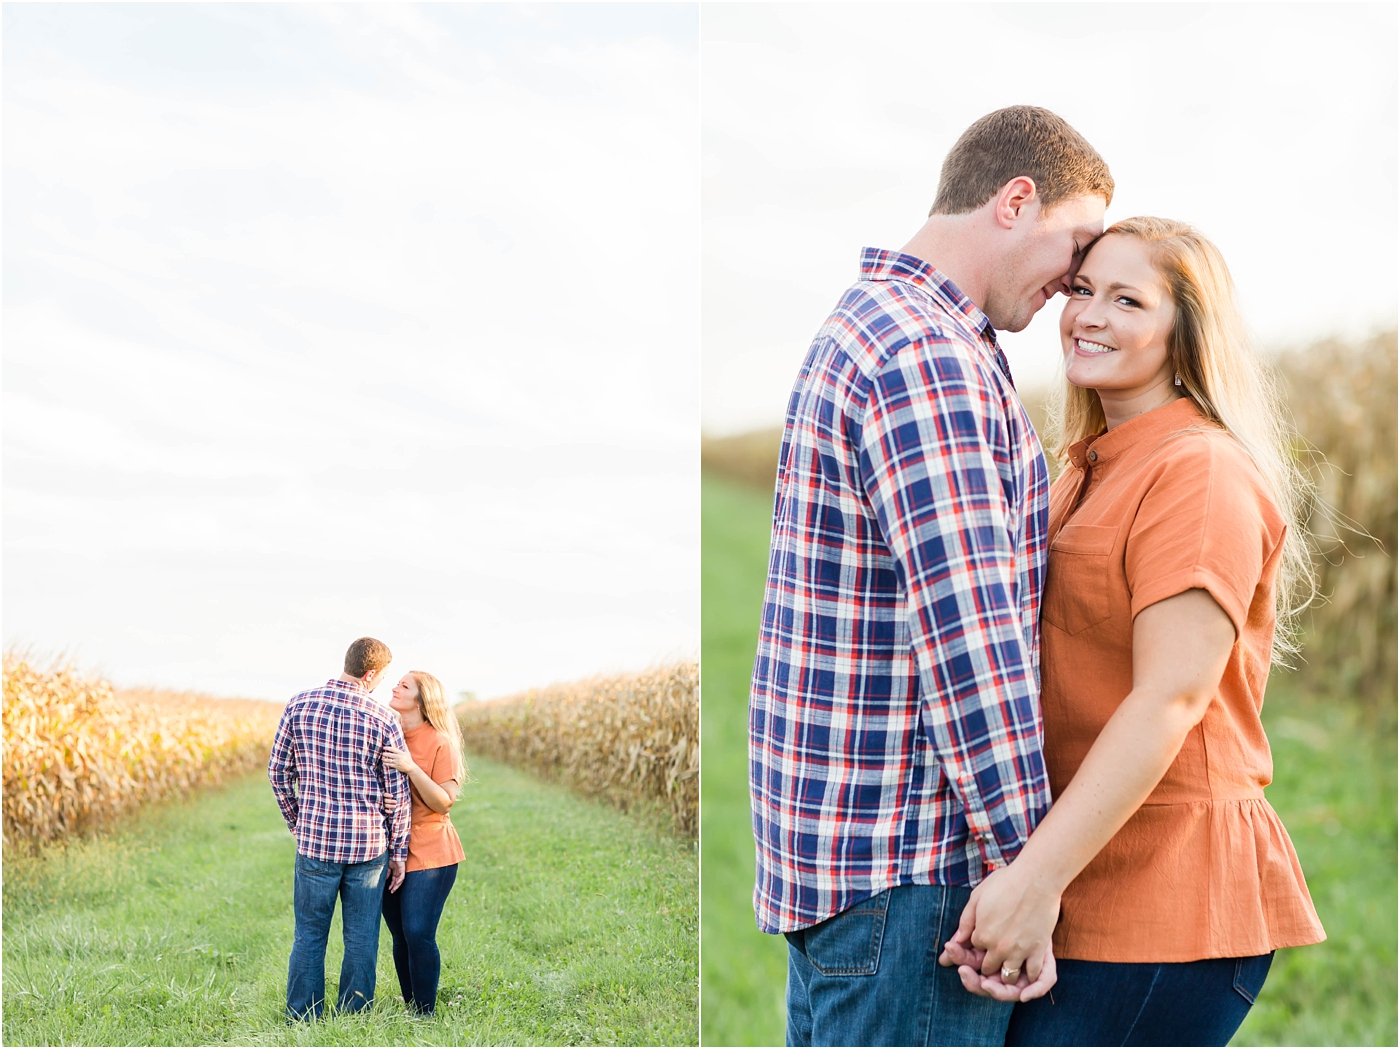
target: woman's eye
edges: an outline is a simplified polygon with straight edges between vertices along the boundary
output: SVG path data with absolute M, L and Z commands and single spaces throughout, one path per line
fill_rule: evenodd
M 1132 307 L 1136 307 L 1140 305 L 1136 300 L 1126 296 L 1120 296 L 1119 301 L 1124 304 Z
M 1087 296 L 1092 294 L 1089 288 L 1082 286 L 1077 286 L 1073 288 L 1073 293 L 1077 295 L 1083 295 Z

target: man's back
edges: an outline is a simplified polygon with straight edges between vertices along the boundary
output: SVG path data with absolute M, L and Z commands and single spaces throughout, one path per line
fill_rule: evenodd
M 750 765 L 758 864 L 755 905 L 760 927 L 771 933 L 809 927 L 889 887 L 904 884 L 976 884 L 985 864 L 998 865 L 1013 856 L 1049 802 L 1041 757 L 1037 688 L 1038 608 L 1044 566 L 1048 477 L 1038 441 L 1015 395 L 987 319 L 950 281 L 917 258 L 866 249 L 860 281 L 848 291 L 812 345 L 790 401 L 778 477 L 772 548 L 750 709 Z
M 332 679 L 322 686 L 296 695 L 286 706 L 273 746 L 268 773 L 280 806 L 296 837 L 299 854 L 338 863 L 362 863 L 390 849 L 394 860 L 406 857 L 409 804 L 406 781 L 401 773 L 383 768 L 382 756 L 385 747 L 406 748 L 397 716 L 356 685 L 341 679 Z M 401 843 L 402 856 L 392 849 Z

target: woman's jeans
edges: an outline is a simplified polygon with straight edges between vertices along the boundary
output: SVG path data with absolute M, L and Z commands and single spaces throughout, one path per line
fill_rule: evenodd
M 383 892 L 383 915 L 393 941 L 393 957 L 404 1000 L 423 1014 L 434 1013 L 440 972 L 440 956 L 435 937 L 437 928 L 446 899 L 455 881 L 457 864 L 448 866 L 408 872 L 400 888 L 394 893 Z
M 813 927 L 785 934 L 789 944 L 787 991 L 787 1044 L 791 1046 L 1001 1046 L 1012 1006 L 968 993 L 962 986 L 955 967 L 942 967 L 936 962 L 945 942 L 953 937 L 971 890 L 965 887 L 909 885 L 889 889 Z
M 1057 959 L 1058 981 L 1048 996 L 1015 1006 L 1006 1041 L 1007 1046 L 1225 1046 L 1234 1035 L 1264 985 L 1273 954 L 1233 959 L 1214 959 L 1185 963 L 1112 963 Z
M 325 989 L 324 968 L 328 936 L 337 896 L 341 901 L 344 954 L 341 968 L 337 1009 L 355 1012 L 371 1005 L 375 992 L 380 905 L 388 859 L 388 852 L 363 863 L 338 863 L 314 859 L 298 853 L 295 860 L 294 887 L 295 933 L 289 964 L 286 1005 L 288 1016 L 295 1021 L 321 1017 L 324 1006 Z

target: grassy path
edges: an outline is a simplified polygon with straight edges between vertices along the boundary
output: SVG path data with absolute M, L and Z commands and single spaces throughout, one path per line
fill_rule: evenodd
M 438 930 L 443 965 L 437 1017 L 427 1020 L 408 1019 L 398 995 L 386 929 L 381 932 L 377 1004 L 366 1013 L 290 1028 L 281 1021 L 293 922 L 291 896 L 294 847 L 263 778 L 256 775 L 183 804 L 153 808 L 114 834 L 73 844 L 37 860 L 9 853 L 4 858 L 4 1043 L 9 1044 L 257 1045 L 694 1044 L 697 1037 L 697 877 L 695 847 L 649 825 L 502 766 L 477 759 L 472 783 L 451 812 L 467 853 Z M 338 914 L 327 959 L 328 998 L 333 1001 L 341 951 Z
M 1260 998 L 1232 1045 L 1396 1045 L 1396 746 L 1394 729 L 1369 730 L 1346 705 L 1293 692 L 1286 677 L 1270 683 L 1264 718 L 1274 754 L 1276 780 L 1266 793 L 1291 833 L 1329 939 L 1322 945 L 1279 952 Z M 754 862 L 747 793 L 747 697 L 767 562 L 770 497 L 708 476 L 702 502 L 703 818 L 703 1042 L 708 1045 L 781 1045 L 784 1034 L 785 942 L 756 931 L 750 902 Z

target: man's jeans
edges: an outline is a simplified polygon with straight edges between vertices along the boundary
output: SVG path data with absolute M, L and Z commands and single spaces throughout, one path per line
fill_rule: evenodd
M 382 896 L 388 852 L 363 863 L 334 863 L 297 854 L 294 879 L 295 935 L 290 958 L 287 991 L 287 1013 L 294 1021 L 321 1017 L 325 994 L 325 953 L 337 895 L 341 901 L 344 952 L 340 978 L 337 1009 L 354 1012 L 369 1006 L 374 999 Z
M 1002 1045 L 1013 1005 L 973 995 L 963 989 L 955 968 L 937 965 L 943 944 L 952 937 L 972 890 L 965 887 L 908 885 L 887 890 L 811 928 L 785 934 L 789 943 L 787 1044 L 791 1046 L 973 1046 Z

